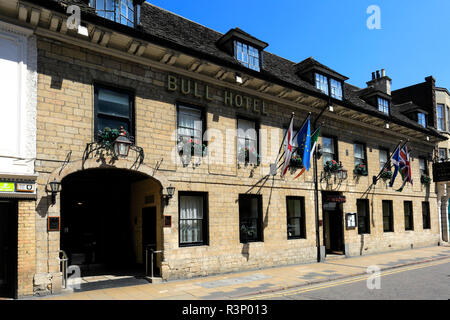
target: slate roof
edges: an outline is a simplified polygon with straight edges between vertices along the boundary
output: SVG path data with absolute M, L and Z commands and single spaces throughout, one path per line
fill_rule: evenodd
M 92 8 L 88 4 L 89 0 L 29 0 L 29 2 L 38 3 L 44 7 L 65 13 L 66 6 L 73 4 L 79 5 L 82 11 L 82 19 L 96 24 L 105 26 L 111 29 L 126 33 L 131 36 L 174 49 L 220 65 L 244 72 L 250 75 L 308 94 L 324 99 L 333 99 L 323 93 L 310 83 L 301 79 L 296 73 L 303 65 L 315 63 L 339 75 L 336 71 L 319 63 L 311 57 L 299 63 L 293 62 L 263 50 L 261 56 L 263 61 L 263 65 L 260 72 L 248 69 L 239 63 L 230 55 L 219 48 L 216 44 L 223 34 L 173 13 L 146 2 L 141 5 L 141 28 L 131 28 L 97 16 Z M 371 115 L 444 139 L 447 139 L 432 128 L 423 128 L 416 123 L 393 108 L 390 118 L 361 99 L 359 93 L 362 89 L 344 82 L 344 101 L 335 101 L 348 108 Z

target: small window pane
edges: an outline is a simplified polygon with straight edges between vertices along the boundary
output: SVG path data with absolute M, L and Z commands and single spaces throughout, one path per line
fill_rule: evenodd
M 405 230 L 413 230 L 413 203 L 410 201 L 404 201 L 404 214 L 405 226 Z
M 437 129 L 441 131 L 443 131 L 445 130 L 444 115 L 444 105 L 440 104 L 438 104 L 437 107 Z
M 430 217 L 430 213 L 429 202 L 422 202 L 422 209 L 423 225 L 423 229 L 430 229 L 431 227 Z
M 421 127 L 426 127 L 426 119 L 425 114 L 421 113 L 418 113 L 418 121 L 419 125 L 423 126 Z
M 121 125 L 128 133 L 130 131 L 129 124 L 129 122 L 127 121 L 116 119 L 104 118 L 100 116 L 99 115 L 98 122 L 98 129 L 99 131 L 103 131 L 107 127 L 111 129 L 120 129 Z
M 385 99 L 379 97 L 378 100 L 378 107 L 379 111 L 380 111 L 386 114 L 389 114 L 389 101 Z
M 388 201 L 384 200 L 382 201 L 383 219 L 383 231 L 386 232 L 393 232 L 393 218 L 392 205 L 392 201 Z
M 384 168 L 385 165 L 388 160 L 388 152 L 385 150 L 381 150 L 379 151 L 380 159 L 380 170 Z
M 180 227 L 180 244 L 202 244 L 205 242 L 203 229 L 205 221 L 204 210 L 204 195 L 194 196 L 180 195 L 180 211 L 179 213 L 180 219 L 179 223 Z
M 305 227 L 304 204 L 304 198 L 295 198 L 287 197 L 287 227 L 288 239 L 305 238 Z
M 328 95 L 328 78 L 320 74 L 317 74 L 316 72 L 316 88 L 320 90 L 324 93 Z
M 358 233 L 361 234 L 366 234 L 370 233 L 370 229 L 369 208 L 369 201 L 365 199 L 358 199 L 357 202 L 358 223 Z
M 111 115 L 117 116 L 128 117 L 129 115 L 129 95 L 105 89 L 99 89 L 98 96 L 99 108 L 99 112 Z
M 354 160 L 355 166 L 361 164 L 366 164 L 365 157 L 365 149 L 364 145 L 360 144 L 354 144 Z
M 239 195 L 239 218 L 240 238 L 240 242 L 243 243 L 258 241 L 262 241 L 262 214 L 260 210 L 261 206 L 261 197 L 252 195 Z
M 342 87 L 341 82 L 333 79 L 330 79 L 331 95 L 332 97 L 337 99 L 342 100 Z

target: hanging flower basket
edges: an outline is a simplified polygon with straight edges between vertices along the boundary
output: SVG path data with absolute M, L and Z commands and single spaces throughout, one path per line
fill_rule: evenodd
M 121 132 L 117 129 L 112 129 L 106 126 L 103 130 L 99 131 L 97 137 L 97 141 L 98 143 L 103 145 L 107 148 L 112 148 L 113 143 L 114 143 L 119 136 Z
M 388 170 L 389 169 L 384 169 L 380 176 L 381 178 L 386 180 L 391 179 L 393 174 L 392 171 Z
M 358 164 L 360 165 L 356 165 L 354 170 L 354 174 L 362 176 L 368 176 L 367 166 L 364 164 Z
M 206 145 L 201 143 L 198 139 L 194 139 L 190 138 L 180 145 L 179 146 L 179 153 L 180 155 L 184 155 L 185 150 L 190 151 L 191 156 L 192 156 L 196 155 L 205 156 L 207 152 L 207 147 Z
M 290 167 L 297 168 L 303 168 L 303 164 L 302 159 L 300 156 L 295 154 L 294 156 L 293 154 L 290 160 Z
M 330 173 L 337 173 L 341 167 L 335 160 L 331 160 L 333 161 L 327 161 L 324 166 L 324 171 Z
M 430 185 L 431 183 L 431 177 L 430 177 L 426 175 L 422 174 L 421 177 L 421 183 L 425 185 Z

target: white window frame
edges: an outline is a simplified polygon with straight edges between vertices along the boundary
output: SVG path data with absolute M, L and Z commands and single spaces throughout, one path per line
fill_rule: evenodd
M 437 104 L 436 114 L 437 124 L 437 130 L 444 131 L 445 131 L 445 105 L 443 104 Z M 440 115 L 440 109 L 441 111 L 441 118 Z
M 418 115 L 418 122 L 420 126 L 421 124 L 421 126 L 426 128 L 426 115 L 423 113 L 419 112 Z
M 389 100 L 386 99 L 381 97 L 378 97 L 378 110 L 388 115 L 389 115 L 390 111 L 390 105 Z
M 341 81 L 336 80 L 332 78 L 330 78 L 330 79 L 331 97 L 336 98 L 334 99 L 342 100 L 343 96 L 342 91 L 342 85 Z
M 319 73 L 315 73 L 315 78 L 316 88 L 323 92 L 324 94 L 329 95 L 329 86 L 328 81 L 329 83 L 328 77 L 323 75 Z
M 258 49 L 254 47 L 239 41 L 235 40 L 234 42 L 235 58 L 243 65 L 248 68 L 256 71 L 260 71 L 260 53 Z

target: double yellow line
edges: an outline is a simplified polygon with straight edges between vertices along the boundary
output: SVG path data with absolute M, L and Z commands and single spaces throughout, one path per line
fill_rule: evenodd
M 370 277 L 373 277 L 373 273 L 365 275 L 354 277 L 350 279 L 338 281 L 332 281 L 332 283 L 328 283 L 326 284 L 292 290 L 279 292 L 280 293 L 265 294 L 252 296 L 239 299 L 240 300 L 259 300 L 272 298 L 284 296 L 290 296 L 303 293 L 329 288 L 342 285 L 347 284 L 358 282 L 366 280 Z M 450 259 L 446 258 L 447 259 L 440 260 L 436 262 L 432 262 L 408 267 L 402 267 L 399 269 L 388 271 L 380 271 L 380 277 L 408 271 L 420 269 L 434 266 L 450 262 Z

